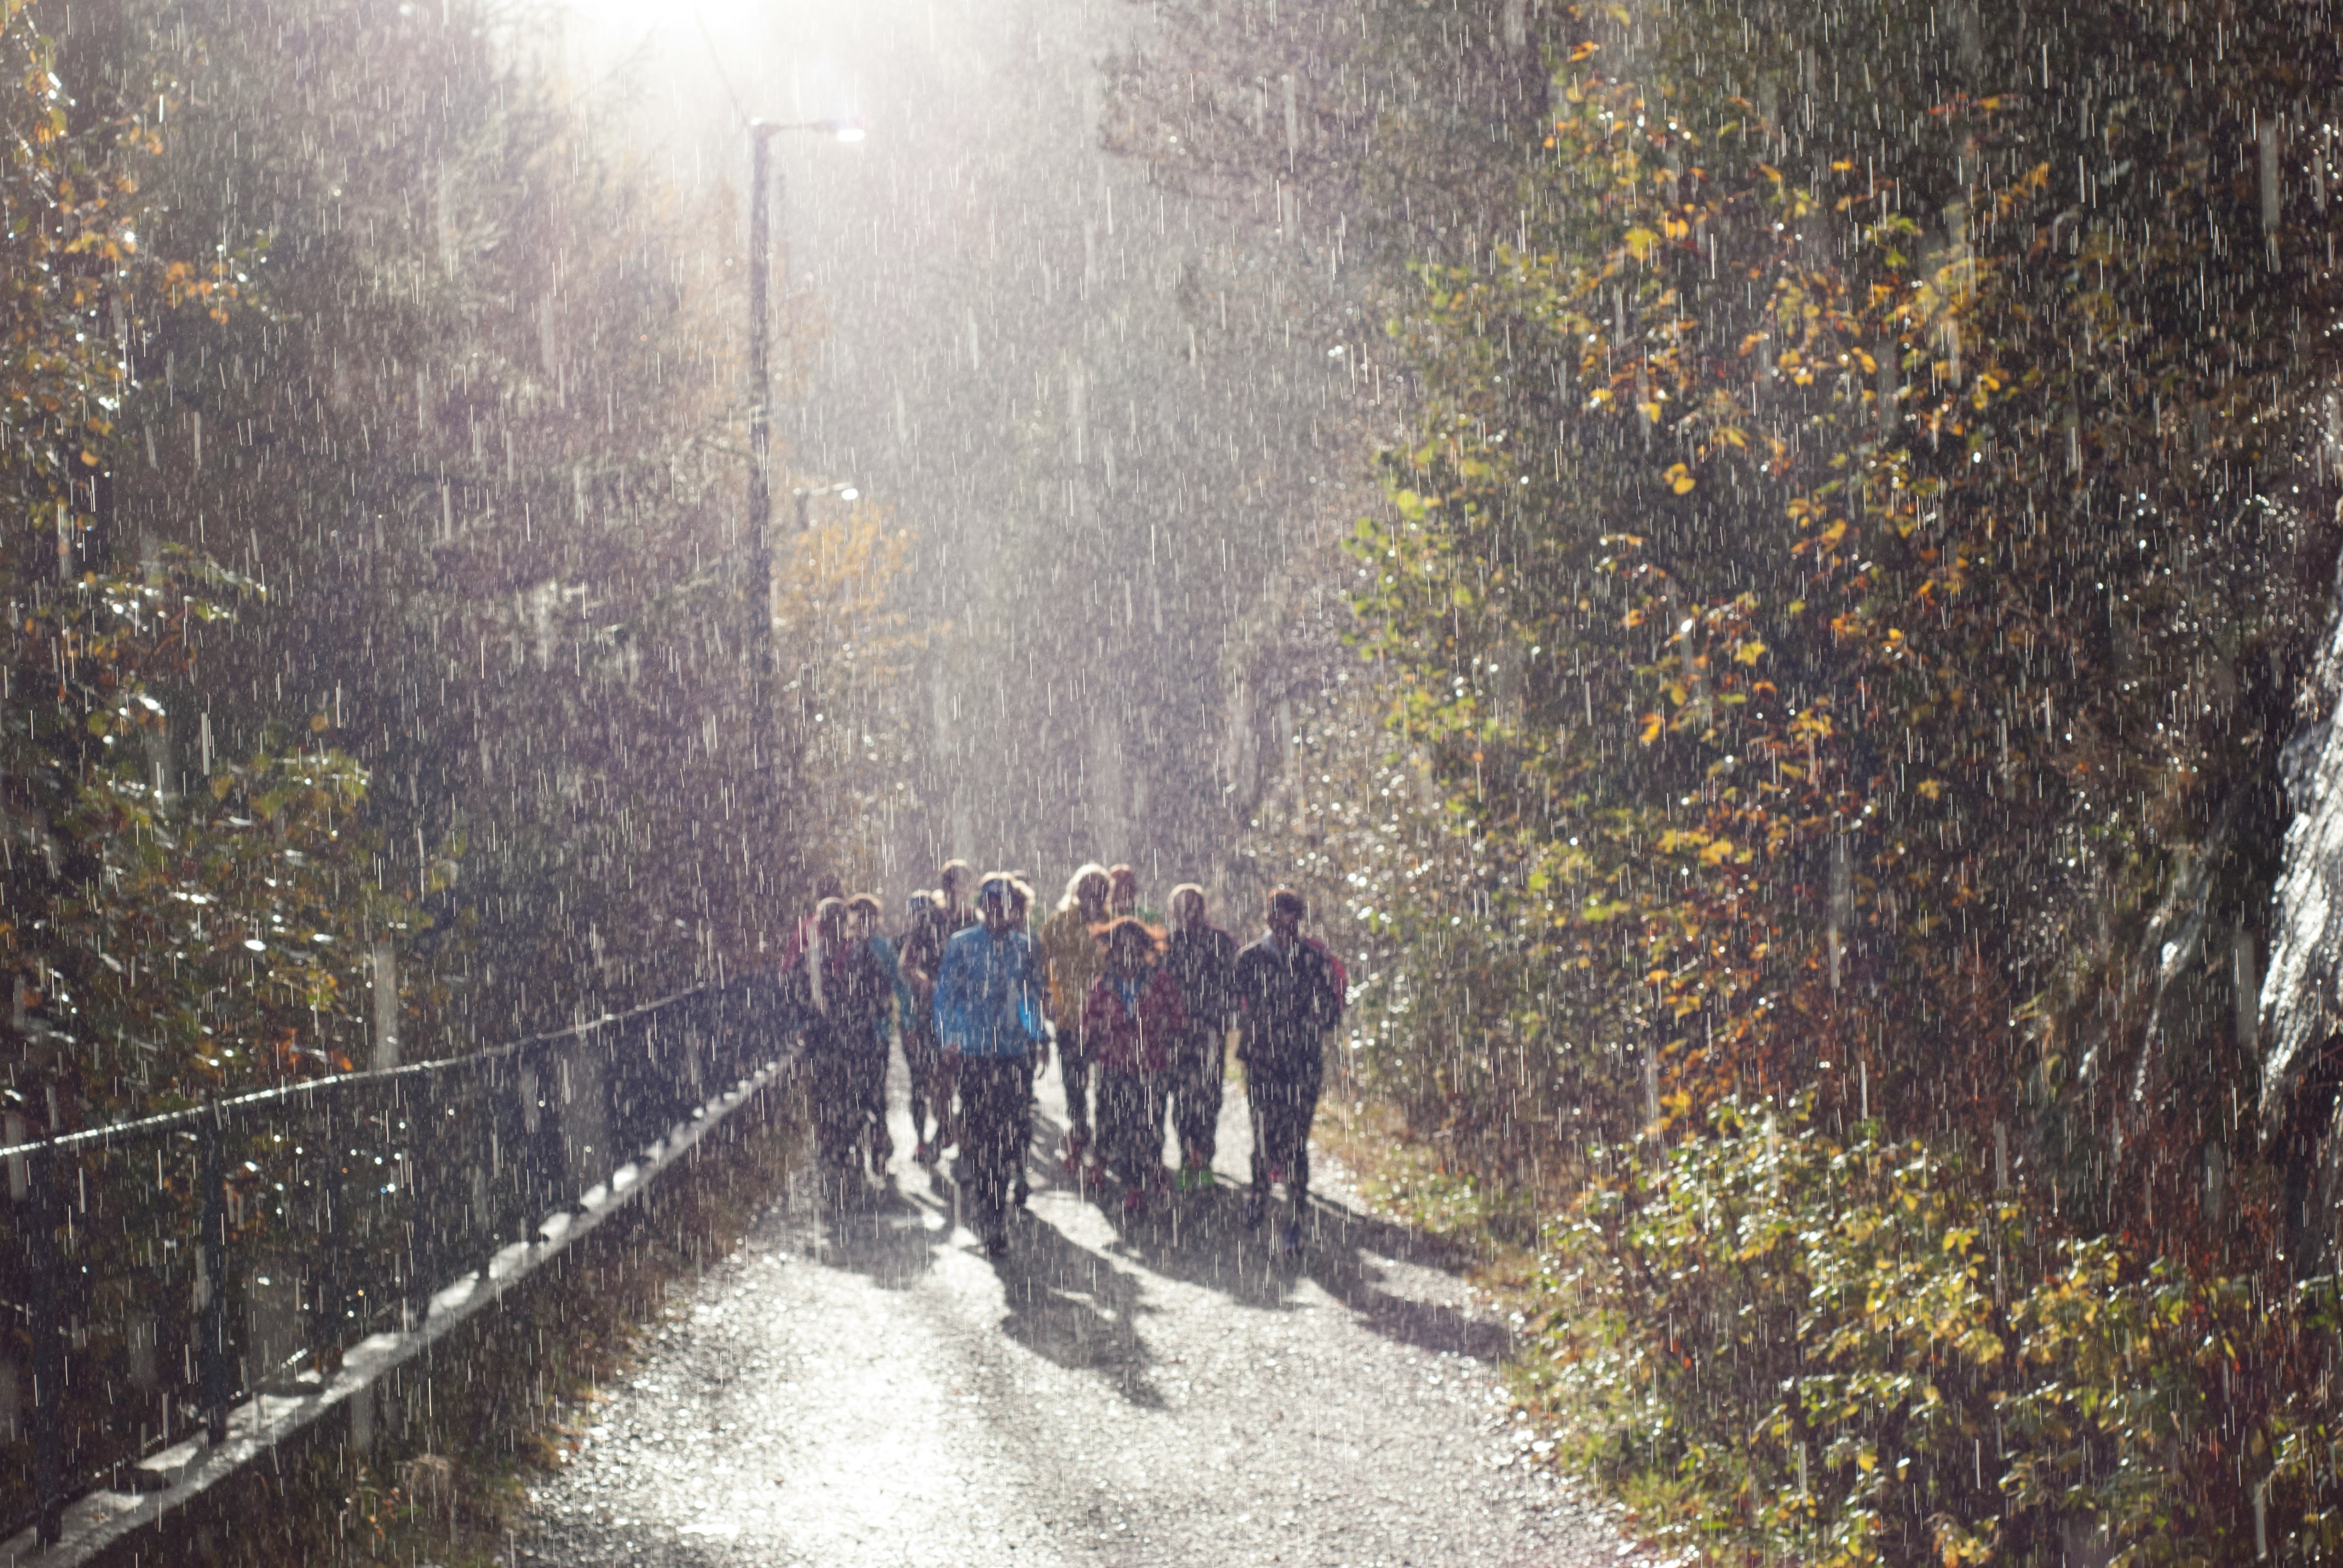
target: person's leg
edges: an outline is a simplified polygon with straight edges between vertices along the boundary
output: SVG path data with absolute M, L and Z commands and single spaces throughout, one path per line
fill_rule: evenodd
M 1200 1057 L 1195 1102 L 1198 1133 L 1196 1148 L 1200 1157 L 1198 1166 L 1204 1185 L 1211 1185 L 1211 1172 L 1217 1152 L 1217 1129 L 1224 1101 L 1226 1038 L 1219 1029 L 1208 1030 Z
M 1271 1186 L 1272 1141 L 1276 1134 L 1276 1101 L 1282 1090 L 1276 1080 L 1262 1070 L 1258 1063 L 1248 1063 L 1246 1085 L 1249 1120 L 1252 1132 L 1252 1184 L 1245 1201 L 1244 1221 L 1249 1228 L 1262 1222 Z
M 1098 1163 L 1119 1180 L 1124 1157 L 1125 1111 L 1122 1074 L 1109 1066 L 1098 1065 L 1093 1075 L 1096 1099 L 1093 1149 Z
M 1309 1141 L 1321 1086 L 1320 1064 L 1314 1061 L 1300 1065 L 1285 1088 L 1280 1110 L 1275 1162 L 1286 1171 L 1287 1219 L 1279 1234 L 1280 1248 L 1289 1254 L 1300 1251 L 1302 1241 L 1302 1222 L 1308 1211 Z
M 1310 1141 L 1322 1081 L 1322 1062 L 1312 1060 L 1296 1078 L 1289 1139 L 1288 1196 L 1298 1209 L 1306 1204 L 1310 1180 Z
M 893 1142 L 888 1124 L 886 1082 L 890 1063 L 890 1050 L 883 1040 L 864 1065 L 862 1071 L 863 1112 L 875 1174 L 884 1174 L 893 1151 Z
M 941 1055 L 931 1036 L 922 1030 L 905 1033 L 904 1040 L 906 1061 L 910 1078 L 910 1111 L 915 1137 L 915 1158 L 924 1163 L 932 1161 L 934 1150 L 930 1139 L 930 1099 Z M 940 1114 L 936 1117 L 940 1129 Z
M 1031 1153 L 1034 1121 L 1034 1088 L 1036 1070 L 1032 1057 L 1029 1055 L 1018 1059 L 1019 1077 L 1018 1111 L 1010 1173 L 1012 1201 L 1021 1209 L 1029 1200 L 1029 1182 L 1026 1167 Z
M 843 1173 L 856 1163 L 855 1136 L 862 1119 L 862 1108 L 850 1058 L 834 1050 L 826 1050 L 813 1061 L 814 1111 L 817 1161 L 826 1187 L 833 1192 L 844 1191 Z
M 1070 1167 L 1078 1166 L 1092 1140 L 1093 1131 L 1090 1101 L 1091 1069 L 1079 1033 L 1061 1037 L 1060 1064 L 1069 1121 L 1068 1156 Z
M 1016 1113 L 1014 1096 L 1021 1082 L 1021 1070 L 1015 1060 L 964 1059 L 960 1065 L 961 1169 L 969 1223 L 991 1249 L 1004 1237 L 1007 1147 L 1013 1137 Z
M 1193 1032 L 1181 1040 L 1174 1052 L 1172 1070 L 1167 1086 L 1169 1117 L 1179 1149 L 1179 1187 L 1185 1191 L 1193 1167 L 1192 1151 L 1195 1143 L 1195 1103 L 1198 1097 L 1196 1048 L 1198 1041 Z
M 1151 1190 L 1161 1190 L 1165 1183 L 1164 1158 L 1169 1076 L 1164 1073 L 1148 1073 L 1140 1080 L 1144 1125 L 1143 1150 L 1143 1181 Z

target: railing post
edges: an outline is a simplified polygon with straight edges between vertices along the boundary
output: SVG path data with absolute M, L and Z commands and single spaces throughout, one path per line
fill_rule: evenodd
M 216 1446 L 225 1443 L 233 1382 L 228 1353 L 228 1288 L 226 1231 L 225 1123 L 216 1105 L 201 1138 L 200 1184 L 201 1245 L 207 1296 L 199 1319 L 201 1391 L 209 1442 Z
M 333 1099 L 320 1093 L 323 1130 L 320 1141 L 323 1162 L 317 1180 L 319 1211 L 309 1334 L 320 1377 L 339 1370 L 343 1333 L 343 1286 L 342 1254 L 346 1240 L 343 1215 L 345 1145 L 347 1141 Z
M 34 1402 L 31 1432 L 37 1519 L 35 1538 L 42 1546 L 54 1544 L 60 1539 L 65 1497 L 64 1391 L 65 1375 L 63 1265 L 56 1241 L 58 1154 L 47 1145 L 29 1157 L 25 1231 Z

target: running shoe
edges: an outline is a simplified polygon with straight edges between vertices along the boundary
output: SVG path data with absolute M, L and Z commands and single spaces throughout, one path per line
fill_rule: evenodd
M 1243 1211 L 1243 1224 L 1247 1230 L 1256 1229 L 1263 1222 L 1265 1207 L 1262 1198 L 1257 1192 L 1247 1195 Z
M 1217 1185 L 1215 1173 L 1210 1165 L 1201 1165 L 1193 1168 L 1192 1174 L 1192 1188 L 1198 1192 L 1215 1191 Z
M 1288 1256 L 1299 1255 L 1302 1246 L 1302 1231 L 1298 1223 L 1289 1222 L 1281 1231 L 1279 1241 L 1279 1251 Z
M 1176 1173 L 1173 1178 L 1173 1185 L 1175 1191 L 1184 1194 L 1192 1191 L 1194 1184 L 1192 1180 L 1193 1172 L 1191 1168 L 1183 1166 Z
M 1123 1212 L 1128 1216 L 1136 1216 L 1143 1213 L 1145 1206 L 1145 1194 L 1141 1189 L 1134 1187 L 1125 1192 L 1122 1202 Z

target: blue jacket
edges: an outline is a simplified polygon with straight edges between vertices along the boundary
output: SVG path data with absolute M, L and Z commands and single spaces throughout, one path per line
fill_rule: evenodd
M 1043 978 L 1038 950 L 1030 934 L 1008 930 L 997 937 L 980 926 L 959 932 L 946 943 L 935 990 L 934 1009 L 938 1035 L 943 1049 L 971 1058 L 1022 1057 L 1041 1036 Z

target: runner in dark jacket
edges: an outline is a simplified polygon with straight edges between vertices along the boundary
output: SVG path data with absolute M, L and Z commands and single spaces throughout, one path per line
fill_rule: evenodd
M 899 952 L 901 970 L 917 1013 L 918 1059 L 912 1059 L 913 1030 L 906 1030 L 906 1052 L 912 1077 L 910 1111 L 915 1137 L 915 1161 L 933 1170 L 942 1148 L 957 1141 L 950 1123 L 953 1089 L 950 1070 L 934 1030 L 933 992 L 949 938 L 978 922 L 963 898 L 974 877 L 965 861 L 951 860 L 940 869 L 940 891 L 911 895 Z M 936 1125 L 932 1134 L 928 1131 L 930 1110 Z
M 817 1155 L 826 1187 L 840 1196 L 850 1190 L 849 1174 L 860 1175 L 860 1153 L 871 1130 L 870 1080 L 885 1070 L 878 1025 L 890 999 L 891 985 L 867 944 L 851 939 L 845 903 L 832 897 L 819 904 L 801 953 L 788 980 L 798 1015 L 804 1020 L 804 1062 L 810 1084 Z
M 1236 1011 L 1235 978 L 1236 943 L 1227 932 L 1207 923 L 1205 894 L 1200 886 L 1185 884 L 1174 889 L 1170 900 L 1174 930 L 1168 940 L 1162 967 L 1180 989 L 1185 1023 L 1172 1067 L 1172 1119 L 1182 1157 L 1177 1182 L 1181 1191 L 1212 1190 L 1217 1124 L 1222 1104 L 1227 1028 Z
M 1323 1037 L 1342 1018 L 1344 1003 L 1338 964 L 1322 946 L 1301 936 L 1299 928 L 1307 907 L 1299 893 L 1279 887 L 1268 898 L 1266 934 L 1237 954 L 1235 981 L 1241 1031 L 1239 1057 L 1245 1066 L 1253 1141 L 1252 1184 L 1244 1212 L 1248 1227 L 1261 1223 L 1272 1182 L 1284 1181 L 1291 1214 L 1280 1235 L 1280 1250 L 1295 1252 L 1301 1246 L 1300 1220 L 1307 1206 L 1309 1138 L 1322 1080 Z

